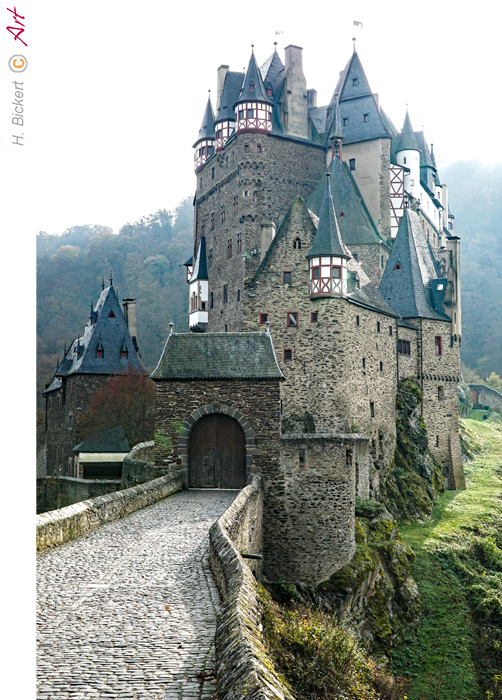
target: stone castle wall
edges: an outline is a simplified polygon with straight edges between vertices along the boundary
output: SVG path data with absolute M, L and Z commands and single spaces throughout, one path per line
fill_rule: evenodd
M 46 470 L 48 476 L 69 476 L 68 469 L 68 461 L 73 458 L 72 448 L 82 439 L 78 430 L 80 416 L 87 407 L 91 396 L 109 380 L 108 375 L 74 375 L 62 378 L 62 387 L 55 391 L 50 392 L 50 406 L 47 406 L 46 419 L 47 423 Z M 71 428 L 69 420 L 70 413 L 72 417 Z
M 238 135 L 197 174 L 197 188 L 195 210 L 195 245 L 196 249 L 204 226 L 208 261 L 209 292 L 213 294 L 213 309 L 209 303 L 208 328 L 209 332 L 227 331 L 241 331 L 242 327 L 244 281 L 254 275 L 259 265 L 261 222 L 272 221 L 278 226 L 294 198 L 299 194 L 305 198 L 313 191 L 324 171 L 324 149 L 315 145 L 269 135 L 247 133 Z M 223 285 L 227 285 L 227 303 L 223 298 Z M 232 255 L 228 259 L 229 240 L 232 246 Z M 224 221 L 221 213 L 224 206 Z M 211 224 L 214 216 L 214 229 Z

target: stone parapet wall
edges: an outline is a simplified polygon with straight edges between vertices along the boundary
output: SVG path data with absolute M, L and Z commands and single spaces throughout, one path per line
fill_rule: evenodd
M 37 514 L 56 510 L 82 501 L 118 491 L 121 487 L 121 480 L 84 479 L 69 477 L 50 477 L 37 478 Z
M 122 467 L 121 488 L 126 489 L 136 485 L 157 479 L 172 471 L 167 464 L 163 463 L 159 465 L 155 465 L 155 450 L 156 446 L 155 441 L 150 441 L 137 444 L 124 459 Z
M 233 503 L 210 529 L 209 559 L 212 571 L 223 600 L 218 616 L 215 642 L 218 696 L 222 700 L 236 700 L 240 698 L 252 698 L 256 700 L 294 700 L 290 693 L 285 689 L 275 671 L 266 651 L 261 630 L 261 620 L 252 568 L 257 572 L 260 562 L 242 559 L 239 552 L 261 553 L 262 539 L 261 517 L 264 497 L 263 482 L 260 475 L 255 475 L 251 484 L 242 490 Z
M 159 501 L 182 489 L 182 483 L 179 477 L 173 474 L 165 476 L 147 483 L 124 490 L 83 501 L 58 510 L 48 512 L 37 516 L 37 551 L 43 551 L 67 542 L 95 529 L 108 522 L 114 521 Z

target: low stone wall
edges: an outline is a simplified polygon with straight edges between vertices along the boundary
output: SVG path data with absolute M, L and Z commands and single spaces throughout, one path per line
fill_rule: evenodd
M 124 489 L 156 479 L 166 475 L 172 471 L 167 467 L 155 466 L 155 441 L 150 441 L 137 444 L 124 459 L 122 465 L 121 488 Z
M 260 561 L 243 559 L 239 552 L 261 554 L 262 548 L 262 514 L 264 493 L 262 477 L 256 473 L 251 484 L 244 488 L 229 508 L 210 529 L 209 559 L 213 574 L 223 600 L 218 616 L 215 643 L 218 696 L 220 700 L 239 700 L 246 697 L 255 700 L 287 699 L 294 700 L 290 693 L 285 689 L 275 671 L 266 651 L 261 631 L 261 620 L 256 593 L 254 571 L 257 576 L 260 569 Z
M 50 476 L 42 478 L 37 478 L 37 514 L 56 510 L 92 498 L 120 490 L 121 486 L 121 480 L 85 479 L 81 479 L 70 477 L 55 477 Z
M 37 551 L 42 551 L 62 544 L 95 529 L 108 522 L 114 521 L 159 501 L 182 489 L 182 483 L 178 475 L 167 475 L 158 479 L 124 490 L 79 502 L 61 509 L 37 515 Z

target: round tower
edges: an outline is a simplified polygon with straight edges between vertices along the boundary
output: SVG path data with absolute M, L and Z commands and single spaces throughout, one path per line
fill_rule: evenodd
M 405 118 L 396 154 L 397 164 L 406 168 L 404 178 L 404 190 L 417 199 L 420 193 L 420 151 L 415 138 L 408 111 L 407 109 Z
M 197 141 L 193 144 L 194 152 L 194 169 L 196 173 L 200 170 L 208 159 L 214 153 L 215 138 L 214 115 L 210 98 L 209 96 Z
M 272 109 L 273 105 L 272 100 L 268 97 L 261 74 L 255 59 L 254 52 L 252 52 L 244 82 L 238 100 L 234 105 L 235 113 L 235 133 L 246 132 L 267 133 L 272 131 Z

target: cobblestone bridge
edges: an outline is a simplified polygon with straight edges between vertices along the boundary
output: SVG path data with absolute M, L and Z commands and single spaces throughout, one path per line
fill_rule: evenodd
M 213 641 L 219 597 L 209 569 L 207 554 L 209 527 L 231 504 L 238 491 L 189 490 L 180 492 L 160 502 L 38 556 L 38 625 L 37 698 L 41 700 L 102 698 L 150 700 L 210 700 L 217 688 L 211 681 L 213 665 Z

